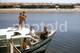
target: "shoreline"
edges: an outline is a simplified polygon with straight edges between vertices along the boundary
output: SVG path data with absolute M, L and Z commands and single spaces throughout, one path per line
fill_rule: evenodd
M 32 12 L 36 13 L 37 12 L 47 12 L 45 13 L 50 12 L 54 13 L 58 12 L 56 13 L 61 12 L 59 13 L 63 12 L 67 12 L 76 13 L 80 13 L 80 8 L 68 9 L 58 9 L 60 8 L 56 9 L 57 8 L 51 9 L 44 9 L 46 8 L 42 9 L 26 9 L 14 8 L 9 8 L 7 9 L 0 9 L 0 13 L 15 13 L 24 11 L 28 13 Z

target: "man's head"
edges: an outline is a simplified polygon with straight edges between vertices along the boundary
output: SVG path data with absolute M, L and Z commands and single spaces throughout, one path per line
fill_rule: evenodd
M 24 42 L 26 42 L 26 38 L 24 38 Z
M 47 29 L 47 26 L 44 26 L 44 31 L 47 31 L 48 27 Z
M 32 26 L 31 25 L 30 30 L 34 29 L 34 26 Z
M 22 15 L 22 13 L 19 14 Z
M 25 11 L 22 12 L 24 17 L 25 14 Z
M 23 11 L 23 14 L 25 14 L 25 11 Z

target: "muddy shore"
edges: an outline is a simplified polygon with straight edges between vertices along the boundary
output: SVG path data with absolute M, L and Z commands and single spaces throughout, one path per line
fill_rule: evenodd
M 58 12 L 80 12 L 80 8 L 68 9 L 55 9 L 57 8 L 53 9 L 25 9 L 15 8 L 11 8 L 9 9 L 0 9 L 0 13 L 13 13 L 20 12 L 24 11 L 28 13 L 31 12 L 53 12 L 51 13 Z

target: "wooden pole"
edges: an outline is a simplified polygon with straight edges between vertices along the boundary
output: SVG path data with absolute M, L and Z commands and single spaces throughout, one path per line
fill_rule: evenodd
M 10 50 L 9 45 L 9 40 L 8 39 L 6 40 L 7 46 L 7 52 L 9 53 Z
M 21 53 L 18 48 L 14 46 L 13 40 L 11 38 L 11 43 L 9 43 L 10 48 L 9 46 L 10 50 L 10 52 L 8 53 L 14 53 L 14 51 L 17 53 Z
M 13 49 L 14 51 L 14 49 L 11 43 L 10 44 L 10 53 L 14 53 Z
M 23 40 L 23 38 L 21 38 L 21 44 L 20 42 L 21 48 L 21 50 L 23 50 L 22 46 Z

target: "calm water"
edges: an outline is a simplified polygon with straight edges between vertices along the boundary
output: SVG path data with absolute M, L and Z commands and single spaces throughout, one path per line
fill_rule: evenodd
M 48 24 L 52 24 L 55 30 L 56 27 L 55 25 L 56 21 L 58 25 L 57 28 L 57 32 L 53 38 L 53 39 L 50 43 L 48 49 L 47 47 L 46 53 L 80 53 L 80 13 L 27 13 L 28 19 L 27 18 L 27 23 L 31 25 L 34 24 L 39 24 L 40 26 L 41 23 Z M 12 24 L 17 24 L 18 22 L 18 18 L 17 18 L 19 14 L 20 13 L 0 13 L 0 29 L 3 28 L 4 28 L 14 25 Z M 67 29 L 67 33 L 66 31 L 62 32 L 61 33 L 59 26 L 60 28 L 61 24 L 65 24 L 66 25 Z M 64 29 L 64 26 L 61 28 Z M 66 22 L 67 24 L 64 23 Z M 51 29 L 50 27 L 49 29 Z

